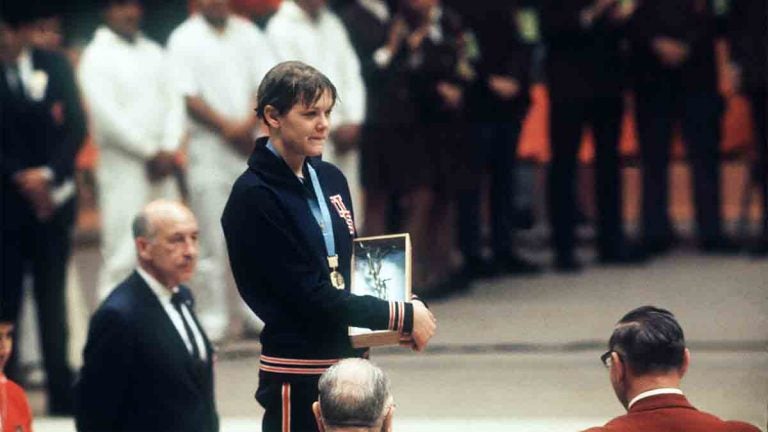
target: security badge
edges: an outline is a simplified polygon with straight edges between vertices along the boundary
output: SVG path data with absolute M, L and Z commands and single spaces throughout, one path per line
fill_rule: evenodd
M 339 264 L 338 259 L 338 255 L 328 256 L 328 263 L 330 270 L 330 276 L 331 284 L 336 288 L 341 290 L 345 289 L 345 281 L 343 276 L 338 270 L 338 266 Z

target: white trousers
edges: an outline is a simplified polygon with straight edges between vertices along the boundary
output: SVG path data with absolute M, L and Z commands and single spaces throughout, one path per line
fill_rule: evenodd
M 237 178 L 247 167 L 246 159 L 222 161 L 222 154 L 207 159 L 190 149 L 191 154 L 188 175 L 190 206 L 197 218 L 199 229 L 199 255 L 197 273 L 190 283 L 196 298 L 196 311 L 201 324 L 211 340 L 218 341 L 226 337 L 232 319 L 230 312 L 230 305 L 236 305 L 237 316 L 244 327 L 257 331 L 264 325 L 244 302 L 237 291 L 231 271 L 221 223 L 221 217 L 233 184 Z M 201 140 L 190 142 L 190 146 L 195 145 L 199 146 L 206 145 L 212 148 L 219 143 Z
M 101 221 L 101 249 L 103 264 L 99 274 L 98 291 L 99 300 L 103 300 L 111 291 L 131 273 L 136 266 L 136 251 L 131 228 L 133 219 L 146 204 L 156 199 L 181 199 L 176 177 L 170 176 L 153 183 L 148 180 L 143 162 L 129 161 L 123 158 L 110 160 L 110 154 L 102 154 L 100 162 L 97 168 L 98 193 Z

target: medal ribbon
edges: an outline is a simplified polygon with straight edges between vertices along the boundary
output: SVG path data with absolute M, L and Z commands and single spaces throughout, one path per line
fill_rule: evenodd
M 335 239 L 333 233 L 333 228 L 330 213 L 315 169 L 307 162 L 307 167 L 312 184 L 316 199 L 308 197 L 307 201 L 313 215 L 321 229 L 327 253 L 329 258 L 336 256 L 335 245 Z M 274 154 L 282 159 L 282 158 L 269 140 L 265 146 Z
M 335 241 L 330 213 L 315 169 L 308 163 L 306 163 L 316 197 L 316 201 L 310 198 L 308 200 L 314 216 L 321 228 L 327 252 L 329 257 L 336 257 L 335 245 Z

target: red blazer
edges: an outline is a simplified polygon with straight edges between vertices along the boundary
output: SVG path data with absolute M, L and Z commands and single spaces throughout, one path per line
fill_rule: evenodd
M 691 405 L 684 396 L 675 394 L 663 394 L 642 399 L 634 404 L 627 414 L 613 419 L 604 426 L 589 429 L 585 432 L 613 431 L 618 432 L 724 432 L 761 432 L 758 428 L 746 423 L 734 421 L 724 421 L 712 415 L 698 410 Z

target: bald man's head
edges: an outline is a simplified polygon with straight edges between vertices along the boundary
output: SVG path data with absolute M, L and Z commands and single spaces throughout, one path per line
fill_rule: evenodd
M 391 415 L 392 399 L 387 378 L 381 369 L 364 359 L 351 358 L 343 360 L 330 368 L 322 375 L 318 383 L 319 395 L 319 401 L 314 404 L 313 409 L 323 430 L 329 431 L 358 430 L 387 430 L 391 425 Z
M 187 281 L 194 275 L 198 253 L 198 228 L 196 219 L 190 210 L 180 202 L 167 200 L 159 200 L 148 203 L 134 219 L 132 227 L 140 266 L 165 286 L 170 288 Z

